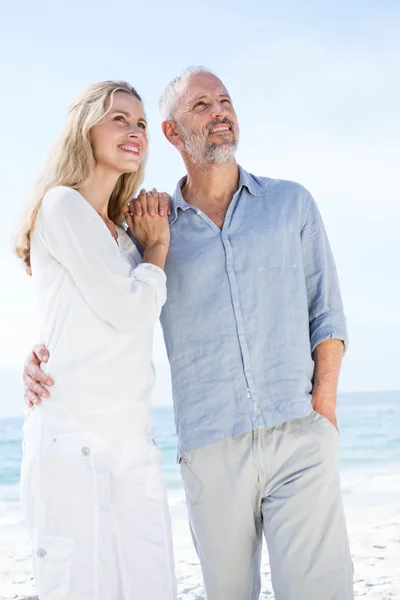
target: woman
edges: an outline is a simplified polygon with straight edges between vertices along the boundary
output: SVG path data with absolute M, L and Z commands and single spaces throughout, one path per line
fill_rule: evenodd
M 141 99 L 135 89 L 125 82 L 101 82 L 88 87 L 71 107 L 66 129 L 46 168 L 18 236 L 17 249 L 35 283 L 41 312 L 42 339 L 52 354 L 44 370 L 57 382 L 50 399 L 30 409 L 24 425 L 24 449 L 21 480 L 21 498 L 33 546 L 34 570 L 40 600 L 174 600 L 176 594 L 169 513 L 159 454 L 150 434 L 150 399 L 154 381 L 154 370 L 151 360 L 153 331 L 166 297 L 164 265 L 169 246 L 167 195 L 157 195 L 153 200 L 158 212 L 149 215 L 145 193 L 140 193 L 141 205 L 134 219 L 128 214 L 133 234 L 145 247 L 143 260 L 121 225 L 128 205 L 142 181 L 147 148 L 147 125 Z

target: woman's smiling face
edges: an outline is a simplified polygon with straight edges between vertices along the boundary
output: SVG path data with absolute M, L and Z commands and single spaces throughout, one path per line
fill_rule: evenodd
M 119 91 L 114 94 L 111 107 L 100 122 L 93 126 L 90 133 L 92 147 L 96 165 L 119 173 L 119 174 L 136 172 L 146 153 L 148 144 L 147 133 L 147 124 L 142 103 L 135 97 L 123 91 Z

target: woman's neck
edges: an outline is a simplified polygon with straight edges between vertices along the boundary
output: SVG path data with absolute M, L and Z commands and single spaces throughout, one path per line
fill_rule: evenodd
M 89 183 L 81 186 L 77 190 L 93 207 L 104 220 L 108 220 L 108 206 L 111 195 L 120 175 L 114 172 L 107 171 L 98 166 L 97 166 Z

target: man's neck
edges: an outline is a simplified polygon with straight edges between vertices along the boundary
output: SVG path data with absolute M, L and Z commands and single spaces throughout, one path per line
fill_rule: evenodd
M 207 208 L 214 208 L 227 209 L 239 185 L 239 169 L 235 160 L 225 165 L 215 165 L 211 166 L 207 169 L 201 169 L 197 166 L 186 164 L 188 173 L 187 179 L 182 188 L 182 195 L 186 202 L 195 206 L 207 212 Z

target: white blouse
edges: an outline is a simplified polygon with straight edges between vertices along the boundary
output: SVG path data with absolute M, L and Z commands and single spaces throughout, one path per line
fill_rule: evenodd
M 155 375 L 151 358 L 154 328 L 166 299 L 166 277 L 164 271 L 155 265 L 143 263 L 140 254 L 124 230 L 118 227 L 118 245 L 96 210 L 75 189 L 57 186 L 45 195 L 32 237 L 31 252 L 32 274 L 38 296 L 41 319 L 41 341 L 49 349 L 50 359 L 42 368 L 56 381 L 49 399 L 43 402 L 65 412 L 78 426 L 114 439 L 130 438 L 135 435 L 147 435 L 150 427 L 150 403 Z

